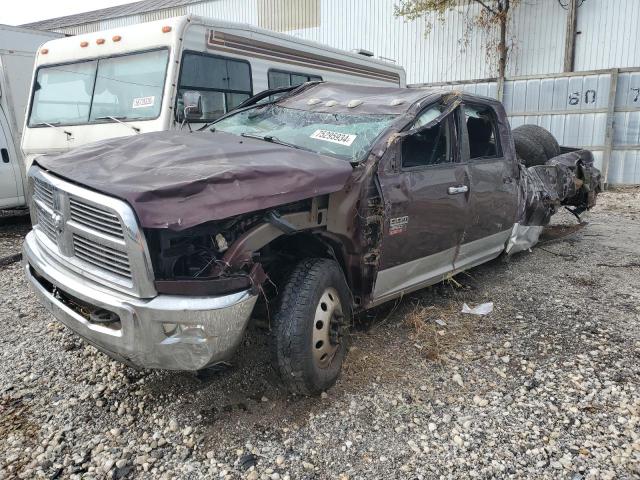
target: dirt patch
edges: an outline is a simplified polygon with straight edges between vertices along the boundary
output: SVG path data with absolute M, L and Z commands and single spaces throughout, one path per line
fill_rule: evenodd
M 579 223 L 573 224 L 564 224 L 550 225 L 544 228 L 539 240 L 539 245 L 545 244 L 569 238 L 582 230 L 587 226 L 587 222 Z

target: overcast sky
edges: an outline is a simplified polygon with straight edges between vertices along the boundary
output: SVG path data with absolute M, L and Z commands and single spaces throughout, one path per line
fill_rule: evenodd
M 16 25 L 85 12 L 122 4 L 133 3 L 133 0 L 1 0 L 2 5 L 0 8 L 0 24 Z

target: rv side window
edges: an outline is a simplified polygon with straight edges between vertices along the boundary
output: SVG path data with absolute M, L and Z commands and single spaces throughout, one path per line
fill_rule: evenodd
M 268 72 L 268 85 L 269 89 L 300 85 L 309 81 L 322 81 L 322 76 L 313 75 L 270 69 Z
M 199 120 L 203 122 L 213 121 L 234 108 L 252 95 L 251 69 L 247 61 L 209 55 L 193 52 L 185 52 L 183 57 L 178 92 L 176 113 L 178 120 L 181 120 L 183 111 L 182 94 L 186 91 L 197 91 L 201 94 L 203 113 Z

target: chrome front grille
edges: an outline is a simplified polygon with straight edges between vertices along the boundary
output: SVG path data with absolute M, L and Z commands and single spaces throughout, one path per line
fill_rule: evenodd
M 93 206 L 73 196 L 69 196 L 70 213 L 71 219 L 87 227 L 118 238 L 123 238 L 123 234 L 122 227 L 118 218 L 116 215 L 96 206 Z
M 126 254 L 118 250 L 105 245 L 102 245 L 80 235 L 74 233 L 73 238 L 73 247 L 75 256 L 93 265 L 128 279 L 132 277 L 128 258 Z
M 39 179 L 34 179 L 34 197 L 41 201 L 40 202 L 50 209 L 54 209 L 54 198 L 53 187 Z
M 32 167 L 29 172 L 32 195 L 32 220 L 40 242 L 47 247 L 62 265 L 84 277 L 142 297 L 150 297 L 156 294 L 145 240 L 130 207 L 124 202 L 86 189 L 49 174 L 36 167 Z
M 57 243 L 57 237 L 56 230 L 53 224 L 52 213 L 52 209 L 48 210 L 41 205 L 37 203 L 35 204 L 36 208 L 37 222 L 41 228 L 43 232 L 52 242 Z

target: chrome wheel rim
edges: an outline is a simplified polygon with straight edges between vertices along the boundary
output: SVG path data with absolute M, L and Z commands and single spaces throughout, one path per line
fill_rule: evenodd
M 323 369 L 329 367 L 338 350 L 341 341 L 342 331 L 342 322 L 344 317 L 340 300 L 338 293 L 335 288 L 329 287 L 323 293 L 320 298 L 315 312 L 313 328 L 312 343 L 312 348 L 314 360 L 317 366 Z

